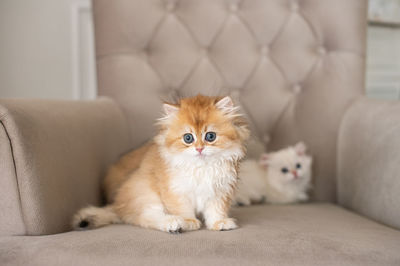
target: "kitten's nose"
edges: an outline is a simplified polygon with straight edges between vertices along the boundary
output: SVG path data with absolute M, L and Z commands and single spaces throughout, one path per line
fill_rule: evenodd
M 201 153 L 204 148 L 205 147 L 196 147 L 196 149 L 201 155 Z
M 297 172 L 296 170 L 293 170 L 292 173 L 294 176 L 294 178 L 297 178 L 298 177 Z

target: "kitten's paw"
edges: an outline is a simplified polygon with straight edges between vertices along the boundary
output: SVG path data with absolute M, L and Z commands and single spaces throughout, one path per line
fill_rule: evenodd
M 183 227 L 183 230 L 187 231 L 191 231 L 200 229 L 201 225 L 201 221 L 195 218 L 187 218 L 183 220 L 185 221 L 185 223 Z
M 232 230 L 238 228 L 238 226 L 234 218 L 226 218 L 218 221 L 217 221 L 210 227 L 207 229 L 218 231 L 225 231 Z
M 234 205 L 239 206 L 247 206 L 251 205 L 251 201 L 250 198 L 240 195 L 237 195 L 234 202 Z
M 303 202 L 308 201 L 309 198 L 307 194 L 303 193 L 302 193 L 298 196 L 298 200 Z
M 243 199 L 241 200 L 236 200 L 236 202 L 234 204 L 237 206 L 247 206 L 251 205 L 251 203 L 250 199 Z
M 179 216 L 175 216 L 171 215 L 172 216 L 167 217 L 162 225 L 161 224 L 160 230 L 174 234 L 178 234 L 182 232 L 185 222 L 183 218 Z

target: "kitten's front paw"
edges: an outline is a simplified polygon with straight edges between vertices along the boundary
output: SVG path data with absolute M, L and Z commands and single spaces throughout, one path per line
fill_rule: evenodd
M 239 199 L 241 200 L 236 199 L 236 202 L 235 200 L 234 205 L 239 206 L 247 206 L 251 205 L 251 203 L 250 199 Z
M 308 196 L 306 193 L 302 193 L 298 196 L 298 200 L 303 202 L 308 201 L 309 197 Z
M 182 232 L 185 222 L 183 218 L 178 216 L 176 216 L 170 215 L 164 222 L 164 224 L 162 224 L 160 229 L 163 231 L 168 232 L 174 234 L 178 234 Z
M 208 227 L 209 230 L 221 231 L 225 231 L 232 230 L 238 228 L 238 226 L 236 223 L 235 219 L 231 218 L 226 218 L 215 222 L 211 227 Z
M 234 202 L 234 205 L 239 206 L 247 206 L 251 205 L 251 201 L 249 197 L 239 194 L 238 195 L 237 194 Z
M 195 218 L 186 218 L 184 219 L 185 223 L 183 227 L 183 230 L 187 231 L 191 231 L 200 229 L 201 225 L 201 221 Z

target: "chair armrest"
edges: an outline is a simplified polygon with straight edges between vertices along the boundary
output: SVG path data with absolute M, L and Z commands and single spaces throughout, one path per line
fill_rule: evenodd
M 0 210 L 0 235 L 35 235 L 59 233 L 69 230 L 72 215 L 79 208 L 88 204 L 101 204 L 101 180 L 109 164 L 116 160 L 118 156 L 130 149 L 130 136 L 128 126 L 125 118 L 118 106 L 110 99 L 102 98 L 94 101 L 29 100 L 5 99 L 0 100 Z
M 399 101 L 382 101 L 363 98 L 356 101 L 345 114 L 340 128 L 338 146 L 338 199 L 340 204 L 380 222 L 400 229 L 400 105 Z

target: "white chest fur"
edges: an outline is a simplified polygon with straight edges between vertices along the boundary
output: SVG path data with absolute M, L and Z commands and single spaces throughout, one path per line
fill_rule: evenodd
M 214 160 L 210 158 L 192 160 L 178 166 L 172 167 L 170 172 L 171 178 L 170 187 L 174 192 L 183 196 L 190 201 L 195 209 L 196 213 L 201 213 L 207 205 L 209 201 L 223 197 L 227 194 L 232 193 L 232 189 L 236 183 L 237 177 L 236 171 L 231 160 Z

